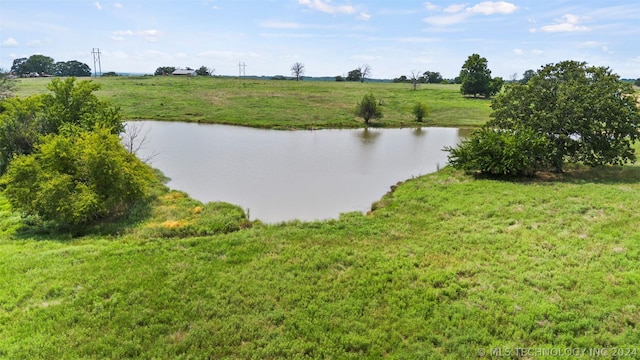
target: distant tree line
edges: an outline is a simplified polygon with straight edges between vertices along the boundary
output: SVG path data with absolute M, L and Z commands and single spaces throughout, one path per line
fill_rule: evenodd
M 20 77 L 39 76 L 65 76 L 84 77 L 91 76 L 91 68 L 86 64 L 76 60 L 56 62 L 53 58 L 42 55 L 33 55 L 28 58 L 19 58 L 14 60 L 10 72 L 16 76 Z

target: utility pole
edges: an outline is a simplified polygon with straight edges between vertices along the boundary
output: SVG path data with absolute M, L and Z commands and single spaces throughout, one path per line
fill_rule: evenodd
M 98 67 L 99 69 L 99 74 L 102 75 L 101 64 L 100 56 L 101 54 L 99 48 L 93 48 L 92 51 L 93 58 L 94 64 L 94 77 L 98 77 Z
M 239 77 L 243 77 L 246 76 L 246 64 L 243 62 L 239 62 L 238 67 L 239 65 Z

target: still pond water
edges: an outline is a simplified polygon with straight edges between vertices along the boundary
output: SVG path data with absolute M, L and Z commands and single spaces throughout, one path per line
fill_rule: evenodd
M 271 223 L 296 219 L 305 220 L 336 218 L 343 212 L 358 211 L 366 212 L 374 201 L 379 200 L 396 182 L 435 171 L 447 163 L 447 153 L 442 151 L 443 147 L 456 145 L 467 130 L 451 128 L 391 129 L 323 130 L 280 131 L 221 125 L 169 122 L 144 121 L 135 123 L 147 133 L 147 140 L 139 155 L 144 158 L 154 154 L 150 163 L 170 178 L 169 187 L 184 191 L 201 202 L 224 201 L 249 209 L 251 218 Z

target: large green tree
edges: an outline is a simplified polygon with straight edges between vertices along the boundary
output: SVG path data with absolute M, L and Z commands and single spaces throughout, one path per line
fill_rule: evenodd
M 91 68 L 87 64 L 74 60 L 70 61 L 64 62 L 59 62 L 55 64 L 55 76 L 63 76 L 86 77 L 91 76 Z
M 478 54 L 472 54 L 464 63 L 460 72 L 461 85 L 460 90 L 463 95 L 472 95 L 475 97 L 479 95 L 487 98 L 499 92 L 504 81 L 500 78 L 492 79 L 491 72 L 488 67 L 488 63 L 486 58 L 482 57 Z
M 42 55 L 33 55 L 28 58 L 23 58 L 15 59 L 12 66 L 11 71 L 17 75 L 21 76 L 27 74 L 36 73 L 40 75 L 45 74 L 53 75 L 56 69 L 54 58 Z
M 349 72 L 346 78 L 346 81 L 361 81 L 362 77 L 362 73 L 360 69 L 359 68 L 349 71 Z
M 640 124 L 640 110 L 631 84 L 624 83 L 609 68 L 589 66 L 583 62 L 565 61 L 555 64 L 550 64 L 537 71 L 526 84 L 514 83 L 507 86 L 505 91 L 493 99 L 491 119 L 485 127 L 491 131 L 497 131 L 506 134 L 529 134 L 526 138 L 539 144 L 538 139 L 543 139 L 546 144 L 543 158 L 537 151 L 532 158 L 536 160 L 524 167 L 529 171 L 546 168 L 561 171 L 566 162 L 581 163 L 593 166 L 611 164 L 620 165 L 637 160 L 632 144 L 639 138 Z M 502 163 L 501 168 L 519 154 L 514 152 L 501 159 L 495 158 Z M 470 161 L 478 160 L 473 152 L 464 155 Z M 478 161 L 476 170 L 491 172 Z M 509 141 L 522 142 L 524 138 L 512 135 Z M 469 169 L 459 160 L 456 167 Z M 486 140 L 483 149 L 491 145 Z M 491 137 L 485 136 L 488 141 L 493 141 Z

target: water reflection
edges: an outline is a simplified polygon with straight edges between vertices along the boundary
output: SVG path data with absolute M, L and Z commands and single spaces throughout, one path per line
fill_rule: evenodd
M 152 164 L 163 171 L 171 180 L 169 186 L 186 192 L 202 202 L 225 201 L 250 209 L 252 218 L 272 222 L 296 219 L 306 220 L 336 218 L 341 212 L 369 210 L 371 204 L 387 192 L 390 186 L 405 179 L 435 171 L 446 163 L 446 153 L 441 150 L 446 146 L 454 146 L 459 140 L 459 130 L 451 128 L 330 130 L 302 131 L 277 131 L 218 125 L 145 121 L 145 126 L 149 131 L 147 144 L 139 156 L 155 153 Z
M 355 132 L 356 136 L 360 138 L 362 144 L 365 145 L 370 145 L 374 143 L 377 138 L 381 135 L 381 130 L 372 130 L 368 128 L 364 128 L 364 129 Z

